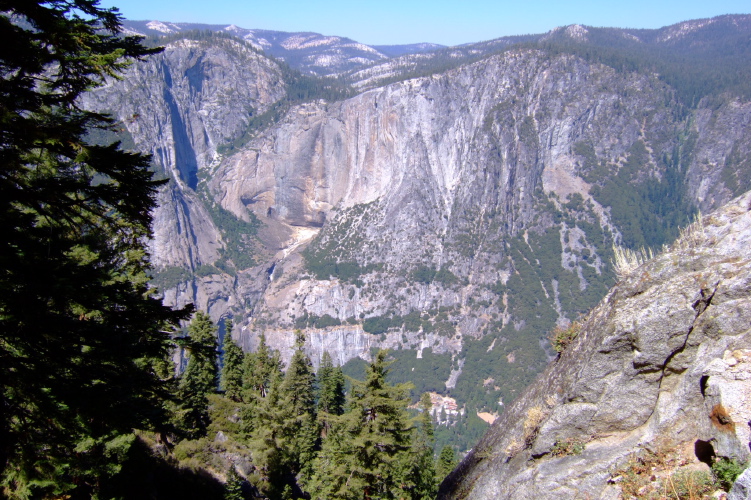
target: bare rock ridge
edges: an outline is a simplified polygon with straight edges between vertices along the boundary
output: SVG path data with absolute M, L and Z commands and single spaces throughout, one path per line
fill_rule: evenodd
M 658 458 L 671 454 L 676 463 L 695 468 L 719 456 L 746 462 L 750 457 L 751 431 L 751 191 L 694 224 L 670 249 L 625 276 L 587 316 L 576 339 L 503 414 L 452 474 L 442 484 L 439 498 L 504 499 L 621 498 L 622 473 L 632 454 L 651 453 Z M 565 448 L 577 444 L 577 454 Z

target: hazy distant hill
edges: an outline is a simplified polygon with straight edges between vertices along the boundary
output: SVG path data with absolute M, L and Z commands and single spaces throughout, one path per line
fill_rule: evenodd
M 229 33 L 248 41 L 255 47 L 303 72 L 319 75 L 335 74 L 391 57 L 434 50 L 444 46 L 428 43 L 401 45 L 369 46 L 347 38 L 304 32 L 293 33 L 278 31 L 246 29 L 233 25 L 214 25 L 190 23 L 173 23 L 157 21 L 127 21 L 122 24 L 128 32 L 151 37 L 161 37 L 193 30 L 206 30 Z

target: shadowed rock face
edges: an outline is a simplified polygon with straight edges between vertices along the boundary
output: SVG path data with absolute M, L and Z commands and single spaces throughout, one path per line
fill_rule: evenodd
M 633 454 L 647 449 L 659 455 L 669 452 L 681 457 L 685 463 L 708 461 L 712 456 L 732 458 L 744 463 L 750 457 L 751 387 L 751 193 L 746 193 L 692 227 L 671 249 L 631 272 L 618 283 L 584 321 L 578 337 L 500 417 L 488 433 L 441 486 L 439 498 L 504 499 L 620 498 L 619 471 Z M 558 453 L 561 443 L 584 444 L 581 454 Z
M 154 239 L 150 247 L 153 263 L 158 268 L 175 266 L 193 270 L 201 265 L 215 262 L 223 245 L 219 232 L 195 190 L 200 172 L 208 169 L 214 159 L 217 147 L 232 141 L 245 131 L 251 117 L 264 112 L 286 92 L 277 64 L 239 42 L 227 39 L 204 41 L 186 39 L 168 43 L 163 53 L 130 67 L 122 80 L 114 81 L 85 95 L 82 103 L 88 108 L 111 113 L 128 131 L 141 151 L 152 154 L 159 177 L 171 178 L 170 185 L 162 189 L 158 199 L 159 207 L 154 214 Z

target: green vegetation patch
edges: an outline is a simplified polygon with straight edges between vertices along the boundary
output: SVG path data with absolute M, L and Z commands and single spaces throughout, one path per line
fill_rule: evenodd
M 363 265 L 355 260 L 355 255 L 364 247 L 365 239 L 360 229 L 361 225 L 369 220 L 373 215 L 375 208 L 375 201 L 368 204 L 361 204 L 341 210 L 324 228 L 321 232 L 302 253 L 308 271 L 321 281 L 336 278 L 363 286 L 360 277 L 382 269 L 382 264 L 371 263 Z
M 297 317 L 295 320 L 295 328 L 298 329 L 313 328 L 322 329 L 340 325 L 343 323 L 338 319 L 333 317 L 328 314 L 324 314 L 323 316 L 312 315 L 306 312 L 301 316 Z
M 192 279 L 192 275 L 191 271 L 185 268 L 172 266 L 174 267 L 168 267 L 155 271 L 151 277 L 150 282 L 161 291 L 167 290 L 175 287 L 179 284 L 188 281 Z
M 685 173 L 678 162 L 679 154 L 663 158 L 665 170 L 661 179 L 639 177 L 649 170 L 649 159 L 645 144 L 640 140 L 634 143 L 628 154 L 627 160 L 616 175 L 608 177 L 602 185 L 594 185 L 591 190 L 592 195 L 601 205 L 611 208 L 611 218 L 623 235 L 622 245 L 628 248 L 652 247 L 657 248 L 668 242 L 672 241 L 678 236 L 679 228 L 688 224 L 695 211 L 685 191 Z
M 217 264 L 223 271 L 233 274 L 234 270 L 228 265 L 228 261 L 232 262 L 237 270 L 242 270 L 250 268 L 256 265 L 254 240 L 261 224 L 260 220 L 251 212 L 248 213 L 250 220 L 247 222 L 236 217 L 235 215 L 214 202 L 207 202 L 205 205 L 215 224 L 219 229 L 225 242 L 225 246 L 222 250 L 222 258 Z
M 432 282 L 438 282 L 447 285 L 452 285 L 458 283 L 458 278 L 448 268 L 444 266 L 437 270 L 431 266 L 420 265 L 409 274 L 411 280 L 419 283 L 428 284 Z
M 413 402 L 418 401 L 424 392 L 446 393 L 445 382 L 451 373 L 451 354 L 434 354 L 431 348 L 422 349 L 422 358 L 418 359 L 416 349 L 403 349 L 389 351 L 388 359 L 390 363 L 389 370 L 386 380 L 391 384 L 410 383 L 414 386 L 409 390 Z M 364 376 L 367 363 L 358 357 L 348 361 L 342 368 L 345 375 L 354 379 L 360 379 Z

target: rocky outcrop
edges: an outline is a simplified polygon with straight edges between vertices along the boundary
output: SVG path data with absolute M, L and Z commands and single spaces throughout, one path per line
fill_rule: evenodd
M 728 496 L 728 500 L 747 500 L 751 499 L 751 468 L 744 471 L 737 479 Z
M 508 407 L 486 435 L 441 486 L 440 498 L 505 499 L 551 498 L 620 498 L 628 461 L 640 453 L 651 453 L 654 461 L 669 456 L 679 464 L 708 463 L 715 457 L 726 457 L 742 463 L 749 459 L 751 440 L 751 256 L 751 193 L 747 193 L 693 226 L 666 252 L 628 273 L 587 316 L 576 339 L 521 397 Z

